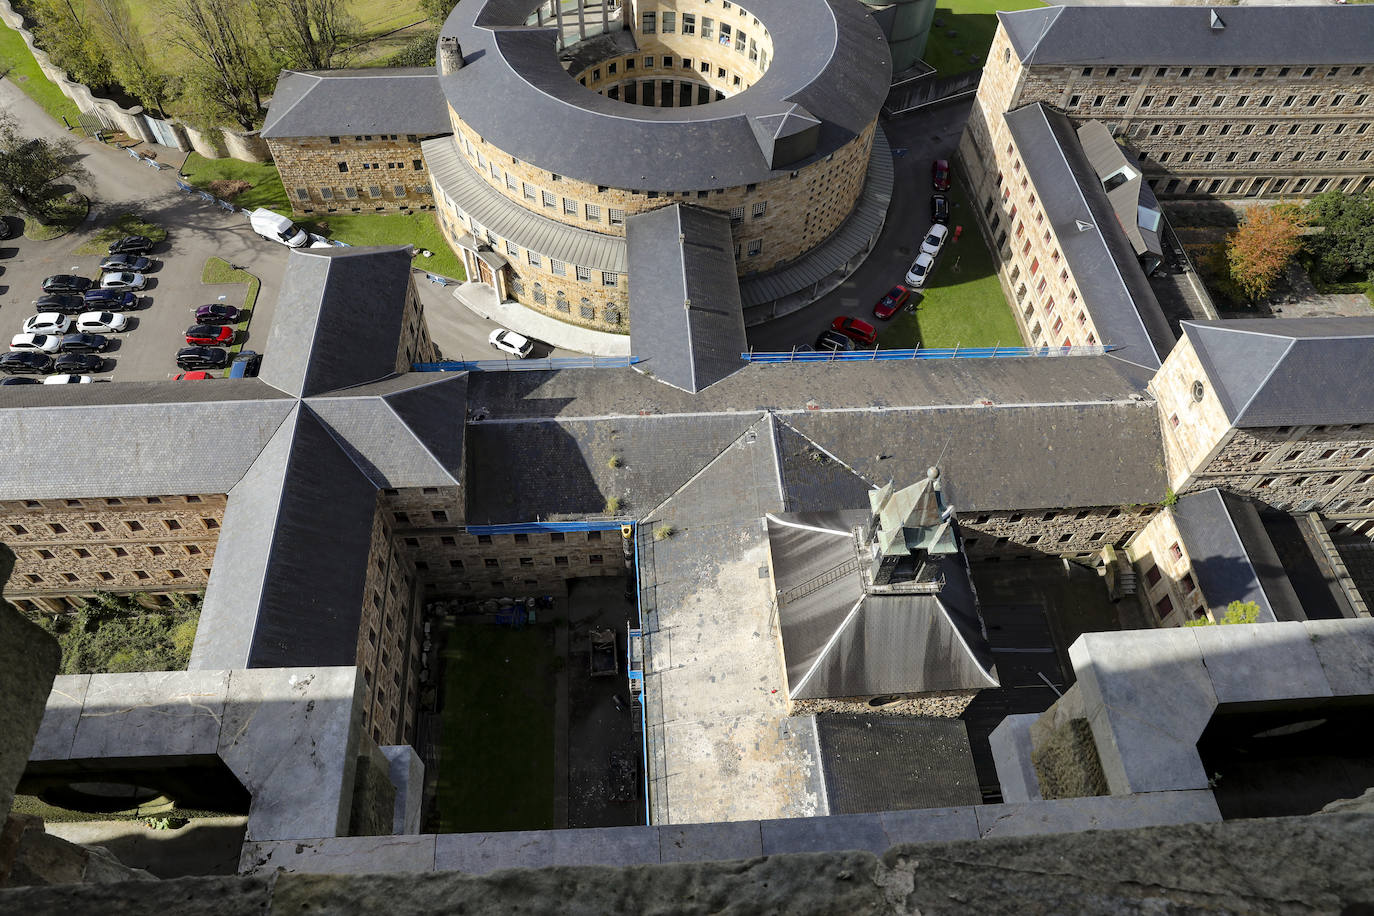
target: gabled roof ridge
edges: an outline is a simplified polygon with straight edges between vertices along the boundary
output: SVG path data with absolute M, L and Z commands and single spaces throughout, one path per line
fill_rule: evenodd
M 965 638 L 960 628 L 953 618 L 951 611 L 946 607 L 944 601 L 937 595 L 934 602 L 944 616 L 949 628 L 953 631 L 966 654 L 993 687 L 1001 686 L 998 680 L 979 660 Z
M 795 427 L 777 414 L 776 410 L 770 409 L 769 414 L 776 417 L 776 421 L 786 427 L 794 433 L 813 445 L 816 449 L 872 487 L 880 486 L 859 471 L 824 447 L 813 438 Z
M 1265 390 L 1275 373 L 1296 346 L 1298 340 L 1294 338 L 1288 338 L 1288 344 L 1278 356 L 1270 365 L 1268 370 L 1258 383 L 1245 404 L 1239 406 L 1237 413 L 1237 422 L 1244 416 L 1250 406 Z
M 1063 6 L 1056 5 L 1048 9 L 998 12 L 999 19 L 1017 13 L 1038 13 L 1045 18 L 1039 34 L 1029 50 L 1021 58 L 1023 64 L 1033 63 L 1033 58 L 1041 43 L 1064 10 Z
M 1181 326 L 1195 328 L 1200 332 L 1216 331 L 1230 333 L 1250 334 L 1294 341 L 1305 340 L 1317 341 L 1374 338 L 1374 326 L 1369 332 L 1353 334 L 1335 331 L 1325 335 L 1298 335 L 1277 330 L 1267 330 L 1247 325 L 1262 325 L 1272 328 L 1276 325 L 1282 326 L 1286 321 L 1317 322 L 1327 320 L 1322 318 L 1297 318 L 1293 319 L 1271 318 L 1254 318 L 1252 319 L 1233 319 L 1205 320 L 1187 319 L 1180 322 Z M 1330 320 L 1340 321 L 1345 315 Z
M 754 422 L 745 427 L 714 456 L 644 515 L 643 518 L 648 519 L 669 503 L 706 473 L 728 453 L 730 449 L 752 430 L 756 429 L 767 416 L 766 411 L 756 411 L 758 415 Z
M 272 120 L 274 124 L 282 120 L 298 105 L 307 98 L 316 86 L 322 82 L 322 78 L 313 74 L 300 71 L 288 70 L 282 72 L 314 80 L 313 84 L 305 88 L 297 99 Z M 264 123 L 262 130 L 268 129 L 268 125 Z M 277 82 L 280 83 L 280 75 Z

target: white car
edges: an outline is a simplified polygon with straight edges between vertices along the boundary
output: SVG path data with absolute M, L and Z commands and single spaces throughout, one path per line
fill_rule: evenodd
M 26 319 L 23 325 L 23 332 L 30 334 L 40 334 L 44 335 L 53 334 L 59 335 L 67 333 L 71 329 L 74 319 L 70 316 L 54 312 L 43 312 Z
M 10 352 L 22 351 L 37 352 L 48 354 L 53 354 L 59 352 L 61 341 L 59 336 L 30 333 L 21 333 L 13 336 L 10 346 Z
M 120 272 L 107 272 L 102 275 L 99 285 L 101 289 L 120 290 L 143 290 L 148 282 L 146 276 L 140 273 L 118 271 Z
M 944 225 L 934 223 L 922 241 L 920 250 L 933 258 L 939 255 L 948 234 L 948 228 Z
M 489 343 L 492 347 L 521 359 L 528 357 L 533 350 L 533 342 L 527 338 L 513 331 L 505 329 L 498 329 L 491 332 L 488 339 Z
M 907 273 L 905 279 L 907 285 L 914 288 L 923 287 L 933 268 L 934 258 L 930 253 L 922 252 L 918 256 Z
M 93 311 L 80 314 L 76 322 L 77 331 L 83 333 L 95 333 L 99 334 L 123 331 L 128 327 L 128 317 L 122 313 L 102 312 Z
M 43 384 L 83 384 L 92 383 L 92 379 L 90 376 L 70 374 L 58 374 L 45 377 L 42 381 Z

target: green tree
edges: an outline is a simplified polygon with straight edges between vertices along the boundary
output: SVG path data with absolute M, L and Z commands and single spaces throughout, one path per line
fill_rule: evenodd
M 10 115 L 0 112 L 0 209 L 15 209 L 43 223 L 51 219 L 60 208 L 61 203 L 71 189 L 71 183 L 88 179 L 88 173 L 76 160 L 76 149 L 73 142 L 65 139 L 55 141 L 28 138 L 20 134 L 16 123 Z
M 193 108 L 210 119 L 232 121 L 247 131 L 259 126 L 263 112 L 262 98 L 275 80 L 276 71 L 266 50 L 267 46 L 248 0 L 165 0 L 163 9 L 168 27 L 167 39 L 186 50 L 194 61 L 187 71 L 184 97 L 189 97 Z
M 1301 210 L 1291 205 L 1254 206 L 1247 210 L 1239 226 L 1227 239 L 1227 258 L 1230 275 L 1244 295 L 1253 302 L 1268 295 L 1286 266 L 1301 247 L 1301 233 L 1307 219 Z
M 166 103 L 170 94 L 170 81 L 167 73 L 155 63 L 141 34 L 133 24 L 127 0 L 87 0 L 92 28 L 107 51 L 113 75 L 126 90 L 160 115 L 165 115 Z
M 55 63 L 76 80 L 97 88 L 107 87 L 113 83 L 113 73 L 103 45 L 91 28 L 90 13 L 84 0 L 32 0 L 24 7 L 24 12 L 32 17 L 35 23 L 35 33 L 41 47 L 49 53 Z
M 442 25 L 457 4 L 457 0 L 420 0 L 420 6 L 434 25 Z
M 1220 620 L 1214 621 L 1206 617 L 1187 622 L 1184 626 L 1202 626 L 1244 624 L 1256 623 L 1260 609 L 1256 602 L 1243 602 L 1235 599 L 1228 606 L 1226 612 Z
M 1350 273 L 1367 273 L 1374 269 L 1374 193 L 1348 194 L 1332 191 L 1315 196 L 1304 208 L 1312 224 L 1322 227 L 1322 231 L 1305 237 L 1304 246 L 1313 258 L 1312 268 L 1323 281 L 1336 281 Z
M 356 21 L 349 14 L 343 0 L 254 0 L 263 34 L 268 38 L 282 66 L 294 69 L 317 70 L 329 69 L 339 64 L 343 53 L 358 32 Z

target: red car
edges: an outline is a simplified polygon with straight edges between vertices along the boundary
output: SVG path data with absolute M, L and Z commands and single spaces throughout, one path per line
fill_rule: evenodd
M 947 191 L 950 187 L 951 182 L 950 177 L 950 167 L 947 160 L 940 159 L 934 161 L 932 165 L 932 176 L 933 186 L 936 191 Z
M 215 377 L 208 372 L 202 370 L 180 373 L 175 376 L 175 380 L 208 380 Z
M 900 285 L 896 285 L 875 305 L 874 315 L 881 319 L 886 319 L 891 317 L 909 301 L 911 293 L 907 287 Z
M 868 346 L 872 346 L 876 343 L 877 331 L 873 326 L 864 321 L 853 317 L 843 316 L 834 319 L 831 326 L 833 330 L 845 335 L 857 343 Z
M 235 334 L 234 328 L 230 326 L 202 325 L 197 325 L 187 329 L 185 338 L 188 345 L 205 345 L 210 346 L 232 342 Z

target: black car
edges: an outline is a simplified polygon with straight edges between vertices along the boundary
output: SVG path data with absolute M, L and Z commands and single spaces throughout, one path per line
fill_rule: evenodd
M 15 351 L 0 355 L 0 371 L 15 374 L 45 374 L 53 371 L 53 359 L 45 354 L 29 351 Z
M 217 325 L 237 323 L 242 317 L 239 308 L 222 304 L 209 304 L 194 308 L 195 323 L 205 325 Z
M 60 351 L 66 353 L 87 353 L 100 352 L 106 350 L 109 344 L 108 338 L 102 335 L 86 333 L 73 333 L 62 336 L 60 344 Z
M 22 385 L 41 384 L 40 380 L 19 376 L 13 376 L 0 379 L 0 386 L 13 385 Z
M 176 357 L 177 366 L 184 370 L 211 369 L 223 368 L 228 362 L 228 352 L 224 349 L 215 347 L 195 346 L 189 346 L 179 350 Z
M 55 275 L 47 278 L 43 281 L 42 288 L 45 293 L 81 293 L 95 285 L 91 279 L 74 275 Z
M 855 349 L 856 345 L 852 339 L 839 331 L 827 330 L 818 337 L 815 344 L 815 351 L 822 352 L 851 351 Z
M 55 312 L 65 315 L 76 315 L 91 310 L 86 301 L 81 295 L 61 294 L 48 294 L 40 297 L 32 302 L 36 312 Z
M 111 244 L 108 250 L 109 254 L 128 254 L 141 255 L 145 254 L 153 248 L 155 243 L 147 237 L 141 236 L 127 236 Z
M 144 272 L 148 271 L 152 263 L 147 257 L 129 253 L 121 253 L 108 255 L 99 263 L 99 269 L 103 271 L 123 271 Z
M 90 353 L 69 352 L 59 355 L 56 359 L 54 365 L 55 372 L 71 374 L 97 372 L 104 366 L 104 360 L 100 356 Z
M 82 294 L 88 310 L 97 311 L 126 311 L 138 308 L 138 295 L 132 291 L 109 289 L 91 289 Z
M 942 194 L 935 194 L 931 196 L 930 203 L 932 222 L 947 225 L 949 221 L 949 205 L 947 197 Z

